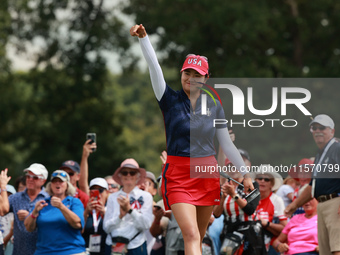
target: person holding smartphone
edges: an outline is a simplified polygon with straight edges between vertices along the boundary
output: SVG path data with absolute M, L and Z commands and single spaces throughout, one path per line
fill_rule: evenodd
M 167 149 L 167 161 L 162 172 L 162 191 L 166 210 L 171 209 L 183 234 L 186 255 L 196 255 L 202 253 L 201 246 L 214 206 L 220 204 L 220 192 L 219 175 L 211 175 L 207 178 L 203 177 L 191 178 L 191 173 L 196 166 L 211 167 L 217 167 L 217 162 L 215 158 L 214 138 L 216 134 L 223 151 L 236 167 L 245 175 L 247 172 L 243 161 L 235 146 L 232 142 L 226 125 L 221 125 L 213 128 L 213 119 L 225 119 L 223 108 L 218 100 L 214 103 L 211 98 L 207 96 L 207 104 L 211 115 L 201 116 L 201 88 L 209 77 L 209 68 L 208 59 L 202 55 L 188 54 L 180 71 L 181 75 L 182 90 L 174 92 L 166 83 L 162 71 L 153 48 L 150 42 L 144 25 L 134 25 L 130 30 L 130 35 L 138 37 L 142 52 L 148 64 L 153 89 L 160 108 L 163 112 L 166 133 Z M 247 175 L 244 181 L 245 190 L 254 189 L 251 178 Z
M 105 255 L 105 242 L 107 234 L 103 229 L 103 220 L 105 215 L 107 199 L 109 195 L 108 188 L 108 184 L 104 178 L 95 178 L 90 181 L 89 190 L 90 188 L 90 198 L 84 212 L 85 226 L 83 232 L 83 236 L 85 240 L 86 246 L 89 249 L 90 255 Z

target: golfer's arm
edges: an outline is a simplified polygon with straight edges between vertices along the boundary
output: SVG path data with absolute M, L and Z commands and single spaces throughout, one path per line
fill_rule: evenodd
M 216 130 L 216 134 L 223 151 L 228 158 L 233 164 L 240 173 L 244 176 L 248 172 L 246 168 L 245 164 L 239 152 L 233 142 L 231 141 L 229 133 L 227 128 L 217 128 Z
M 148 36 L 143 37 L 145 38 L 139 38 L 139 40 L 143 55 L 148 64 L 151 81 L 154 92 L 156 97 L 158 101 L 160 101 L 165 91 L 166 85 L 163 74 L 162 70 L 158 62 L 156 54 L 152 46 Z

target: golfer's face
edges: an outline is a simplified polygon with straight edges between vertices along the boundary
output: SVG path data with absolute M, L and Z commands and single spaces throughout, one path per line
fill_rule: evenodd
M 182 72 L 181 79 L 182 86 L 184 91 L 190 93 L 190 91 L 194 91 L 197 90 L 197 87 L 202 87 L 202 85 L 205 81 L 205 76 L 198 73 L 196 70 L 192 69 L 187 69 Z

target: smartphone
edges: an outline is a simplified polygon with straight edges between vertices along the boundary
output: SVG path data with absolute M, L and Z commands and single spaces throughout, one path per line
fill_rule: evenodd
M 92 139 L 91 140 L 90 144 L 95 143 L 96 143 L 96 133 L 87 133 L 86 136 L 86 140 Z M 95 151 L 97 150 L 94 148 L 92 148 L 93 153 Z
M 100 194 L 99 190 L 90 190 L 90 199 L 93 198 L 95 198 L 93 199 L 97 201 L 100 200 Z

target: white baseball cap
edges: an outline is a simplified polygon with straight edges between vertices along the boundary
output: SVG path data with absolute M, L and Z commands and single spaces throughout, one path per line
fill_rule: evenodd
M 108 185 L 107 181 L 103 178 L 101 178 L 97 177 L 99 178 L 95 178 L 91 180 L 89 186 L 90 188 L 95 185 L 99 186 L 106 189 L 107 191 L 108 189 Z
M 319 114 L 321 115 L 317 115 L 310 123 L 309 125 L 310 127 L 313 123 L 317 123 L 326 127 L 331 127 L 329 128 L 334 129 L 335 125 L 334 122 L 328 115 L 324 114 Z
M 16 192 L 15 188 L 11 185 L 7 184 L 6 187 L 6 191 L 12 193 L 10 194 L 15 194 Z
M 45 166 L 41 164 L 37 163 L 32 163 L 34 164 L 31 164 L 28 168 L 24 169 L 24 172 L 30 171 L 36 175 L 39 176 L 39 175 L 44 177 L 45 181 L 48 177 L 48 172 Z

